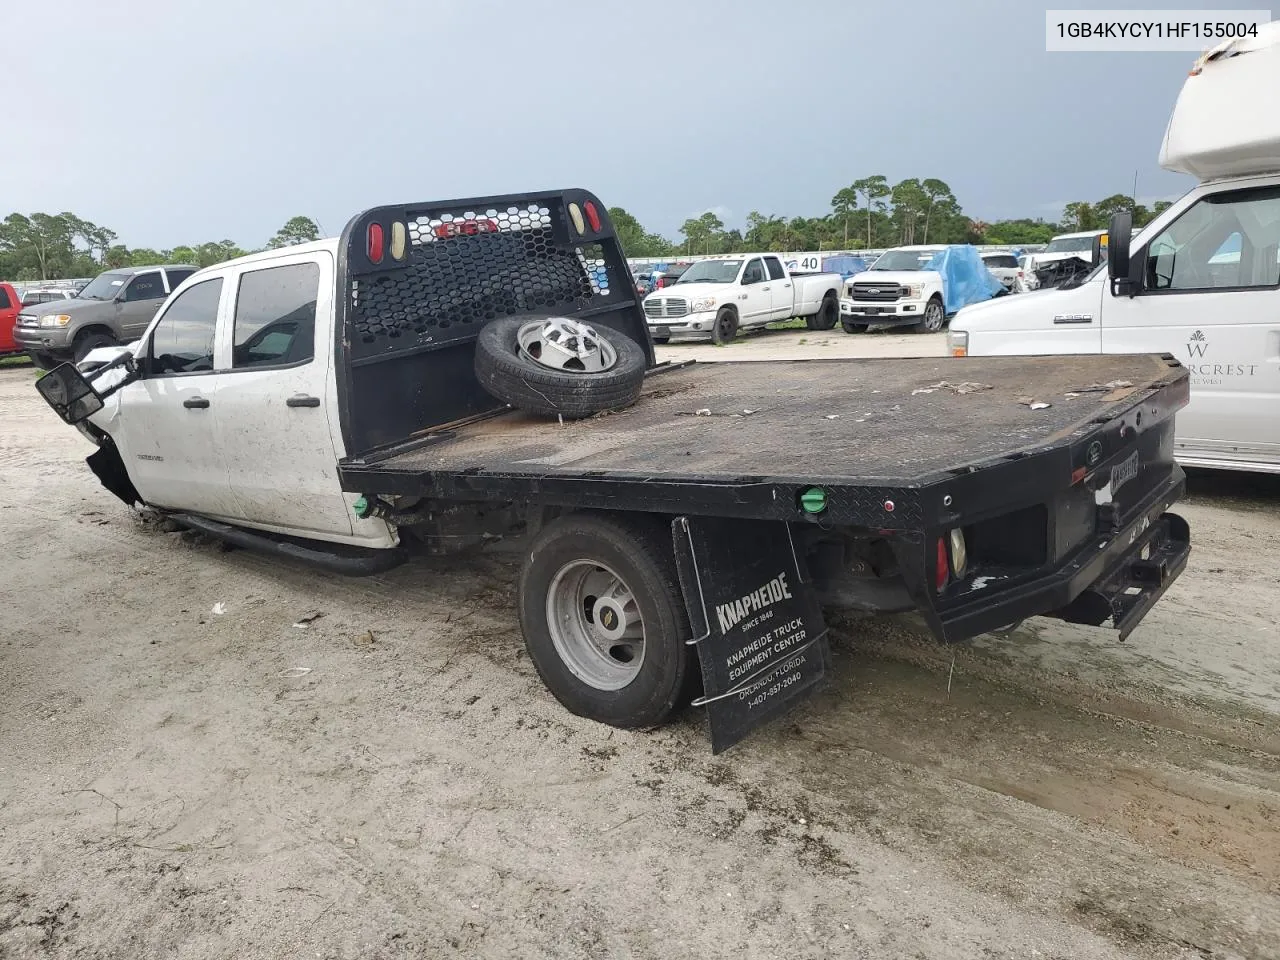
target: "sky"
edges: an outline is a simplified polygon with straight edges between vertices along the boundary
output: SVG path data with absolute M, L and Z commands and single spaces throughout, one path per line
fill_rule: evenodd
M 12 140 L 0 156 L 0 212 L 69 212 L 112 229 L 130 246 L 160 248 L 226 238 L 259 247 L 293 214 L 311 215 L 330 236 L 363 207 L 577 186 L 635 214 L 647 228 L 674 238 L 682 221 L 711 208 L 732 228 L 752 210 L 786 216 L 824 214 L 835 191 L 863 176 L 940 178 L 950 185 L 968 215 L 988 221 L 1017 215 L 1057 219 L 1065 202 L 1131 192 L 1136 170 L 1139 198 L 1176 197 L 1191 186 L 1189 178 L 1159 170 L 1157 156 L 1169 113 L 1196 53 L 1046 53 L 1044 6 L 1021 0 L 877 0 L 692 0 L 685 4 L 563 0 L 215 0 L 123 0 L 4 0 L 7 43 L 0 92 Z M 1242 4 L 1162 2 L 1158 6 L 1227 9 Z M 1105 6 L 1053 0 L 1054 8 Z

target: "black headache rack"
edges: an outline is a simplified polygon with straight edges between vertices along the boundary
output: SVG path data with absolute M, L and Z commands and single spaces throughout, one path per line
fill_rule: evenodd
M 505 407 L 482 390 L 473 373 L 474 343 L 481 327 L 490 320 L 517 315 L 569 316 L 623 333 L 642 345 L 652 367 L 654 354 L 634 282 L 604 205 L 587 190 L 564 190 L 376 207 L 354 217 L 345 228 L 339 246 L 335 354 L 341 427 L 348 457 L 361 458 L 398 445 L 435 427 L 501 411 Z

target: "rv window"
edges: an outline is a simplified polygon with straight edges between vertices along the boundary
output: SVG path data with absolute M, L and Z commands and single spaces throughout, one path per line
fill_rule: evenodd
M 1147 289 L 1155 291 L 1191 291 L 1230 288 L 1271 287 L 1280 285 L 1280 271 L 1275 252 L 1280 240 L 1280 188 L 1270 187 L 1257 190 L 1233 191 L 1207 197 L 1195 204 L 1153 240 L 1148 248 L 1145 283 Z

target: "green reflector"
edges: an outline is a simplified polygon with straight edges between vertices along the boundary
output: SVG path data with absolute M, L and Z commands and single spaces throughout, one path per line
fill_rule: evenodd
M 368 517 L 370 512 L 370 505 L 367 499 L 362 495 L 352 505 L 353 511 L 357 517 L 363 519 Z
M 822 513 L 826 508 L 826 496 L 825 491 L 817 487 L 812 487 L 803 491 L 800 496 L 800 504 L 803 511 L 812 514 Z

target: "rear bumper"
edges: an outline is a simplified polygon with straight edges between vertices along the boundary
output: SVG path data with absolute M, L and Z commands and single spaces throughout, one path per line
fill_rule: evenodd
M 1191 548 L 1186 520 L 1167 511 L 1185 492 L 1185 474 L 1175 466 L 1168 481 L 1155 489 L 1129 512 L 1129 519 L 1118 532 L 1096 536 L 1085 542 L 1070 558 L 1047 575 L 987 597 L 975 591 L 964 604 L 936 612 L 946 641 L 967 639 L 1034 616 L 1045 616 L 1097 626 L 1109 620 L 1124 640 L 1184 569 Z

